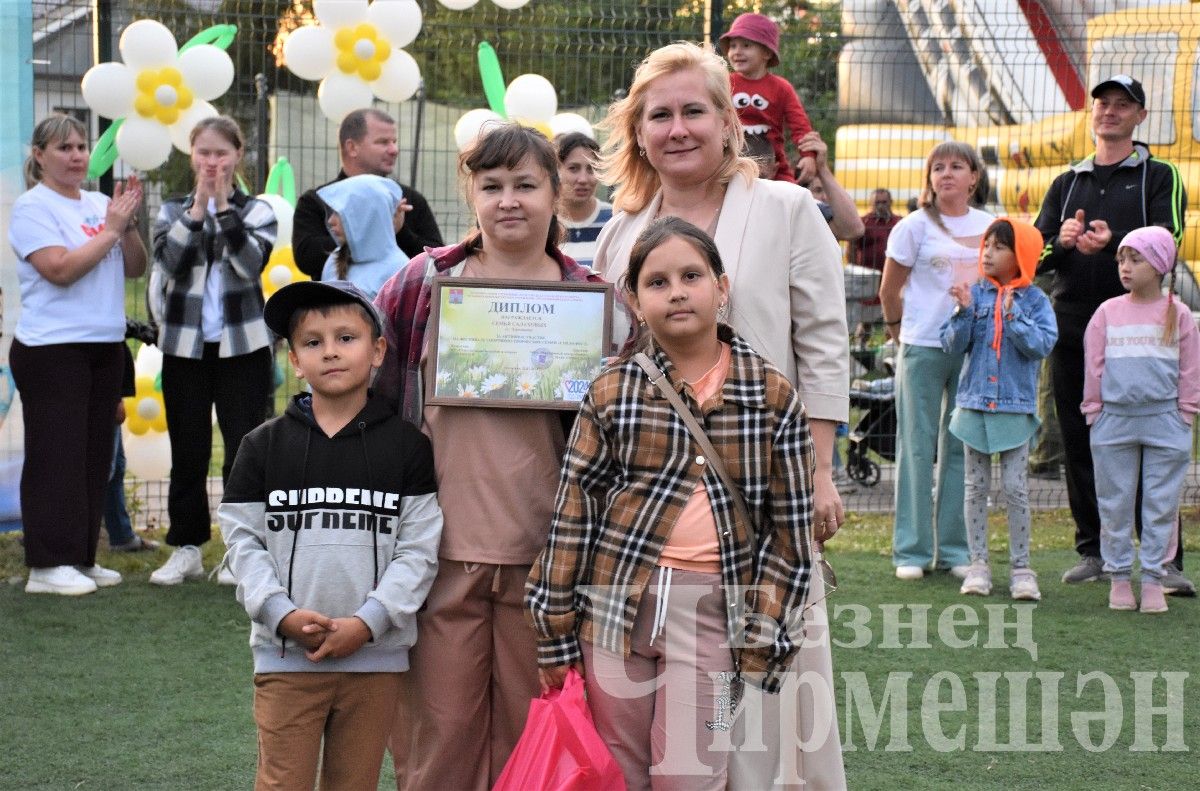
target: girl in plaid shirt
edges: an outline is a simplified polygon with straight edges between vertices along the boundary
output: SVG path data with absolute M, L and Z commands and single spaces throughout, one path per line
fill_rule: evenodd
M 653 788 L 725 789 L 729 753 L 713 746 L 713 731 L 729 729 L 736 690 L 743 679 L 774 693 L 797 646 L 786 625 L 799 622 L 810 580 L 813 452 L 803 406 L 788 380 L 721 322 L 730 286 L 715 245 L 705 232 L 676 217 L 654 220 L 639 237 L 630 257 L 624 292 L 639 321 L 639 335 L 622 357 L 595 380 L 582 404 L 565 459 L 548 542 L 531 572 L 525 597 L 539 642 L 540 677 L 544 688 L 561 686 L 569 667 L 583 672 L 595 724 L 624 770 L 628 789 Z M 739 521 L 732 499 L 681 418 L 631 354 L 645 350 L 703 426 L 745 501 L 754 524 Z

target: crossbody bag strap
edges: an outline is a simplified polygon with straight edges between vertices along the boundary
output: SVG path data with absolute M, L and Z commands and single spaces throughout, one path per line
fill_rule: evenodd
M 684 422 L 693 438 L 697 442 L 709 463 L 724 485 L 732 500 L 736 513 L 749 531 L 753 531 L 754 525 L 740 490 L 727 471 L 722 461 L 703 428 L 685 404 L 679 394 L 671 385 L 664 372 L 643 351 L 634 355 L 634 361 L 639 364 L 662 395 L 668 400 Z

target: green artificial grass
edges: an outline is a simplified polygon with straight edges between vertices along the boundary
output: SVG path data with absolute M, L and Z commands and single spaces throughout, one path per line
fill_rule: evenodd
M 1074 560 L 1065 512 L 1035 513 L 1033 568 L 1039 571 L 1044 601 L 1026 606 L 1037 661 L 1007 632 L 989 648 L 989 610 L 1015 623 L 1015 611 L 1006 594 L 1007 561 L 1002 519 L 993 525 L 994 594 L 987 598 L 959 596 L 955 579 L 940 573 L 915 583 L 895 580 L 887 553 L 890 517 L 851 518 L 828 552 L 842 587 L 829 598 L 839 723 L 849 784 L 852 789 L 1076 789 L 1091 781 L 1107 789 L 1177 789 L 1195 787 L 1200 771 L 1200 706 L 1194 674 L 1183 681 L 1176 735 L 1191 752 L 1161 751 L 1168 740 L 1166 717 L 1154 716 L 1146 752 L 1134 736 L 1138 710 L 1147 708 L 1135 695 L 1131 672 L 1195 673 L 1200 630 L 1200 601 L 1170 598 L 1170 612 L 1156 616 L 1108 611 L 1105 584 L 1061 585 L 1059 576 Z M 5 639 L 0 642 L 0 685 L 4 726 L 0 728 L 0 789 L 230 789 L 251 787 L 255 763 L 248 623 L 231 590 L 203 580 L 165 589 L 148 585 L 147 576 L 168 554 L 108 555 L 102 548 L 100 562 L 126 574 L 124 584 L 76 599 L 23 594 L 24 571 L 16 535 L 0 535 L 0 607 Z M 1010 740 L 1009 688 L 1018 673 L 1062 673 L 1057 698 L 1047 696 L 1058 719 L 1055 741 L 1042 739 L 1043 715 L 1037 676 L 1029 682 L 1024 715 L 1014 719 L 1027 727 L 1027 744 L 1045 743 L 1051 750 L 1005 749 Z M 1112 746 L 1092 753 L 1082 746 L 1072 723 L 1104 710 L 1107 702 L 1117 731 Z M 979 692 L 995 676 L 996 741 L 977 749 L 992 697 Z M 891 641 L 886 625 L 927 624 L 927 644 L 915 645 L 912 631 L 901 627 Z M 962 711 L 935 712 L 937 700 L 948 704 L 955 680 L 963 686 Z M 950 739 L 962 728 L 964 748 L 938 751 L 935 724 Z M 981 626 L 939 631 L 939 620 L 973 615 Z M 1085 672 L 1112 680 L 1116 691 L 1106 697 L 1101 681 L 1092 681 L 1078 696 L 1077 685 Z M 1166 681 L 1157 676 L 1150 705 L 1165 706 Z M 216 539 L 206 546 L 206 569 L 218 562 L 222 549 Z M 1102 723 L 1082 724 L 1092 742 L 1102 741 Z M 940 698 L 923 702 L 923 695 L 939 693 L 929 681 L 943 672 Z M 394 787 L 387 759 L 379 788 Z M 974 648 L 947 645 L 975 633 Z M 884 697 L 889 684 L 908 699 Z M 873 717 L 881 721 L 872 743 Z

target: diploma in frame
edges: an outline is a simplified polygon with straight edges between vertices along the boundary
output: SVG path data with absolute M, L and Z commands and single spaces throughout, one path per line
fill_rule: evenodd
M 524 281 L 436 277 L 432 286 L 427 376 L 424 384 L 425 402 L 432 405 L 576 410 L 607 355 L 611 335 L 614 292 L 612 284 L 556 281 Z

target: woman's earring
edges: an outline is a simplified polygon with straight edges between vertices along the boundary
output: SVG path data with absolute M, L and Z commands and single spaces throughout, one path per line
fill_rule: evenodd
M 638 147 L 638 153 L 639 157 L 644 158 L 645 158 L 646 154 L 646 150 L 643 148 Z
M 639 325 L 645 325 L 645 319 L 643 315 L 639 313 L 638 315 L 637 313 L 637 321 Z

